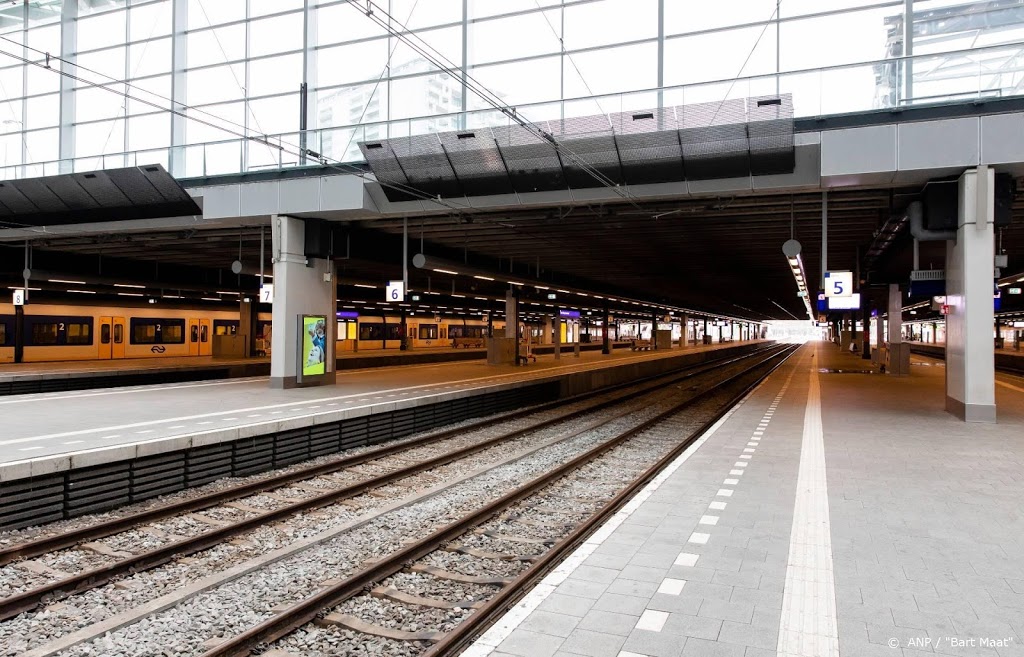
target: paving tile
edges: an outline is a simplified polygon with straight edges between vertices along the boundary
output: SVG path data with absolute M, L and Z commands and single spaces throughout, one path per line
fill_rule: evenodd
M 567 637 L 561 645 L 561 649 L 568 652 L 589 657 L 616 657 L 626 637 L 586 630 L 577 629 Z
M 682 636 L 663 632 L 651 632 L 643 630 L 635 630 L 628 637 L 622 647 L 623 650 L 653 657 L 679 657 L 683 652 L 687 638 Z
M 723 621 L 717 641 L 725 643 L 731 643 L 766 649 L 774 649 L 778 644 L 779 627 L 758 627 L 751 624 L 728 621 Z
M 537 609 L 528 616 L 520 625 L 522 629 L 559 637 L 567 637 L 581 621 L 579 617 Z
M 556 591 L 550 594 L 538 607 L 538 609 L 550 612 L 569 615 L 581 618 L 594 606 L 595 600 L 566 595 Z
M 617 579 L 608 586 L 607 591 L 611 593 L 649 598 L 653 596 L 656 592 L 660 582 L 650 582 L 627 579 Z
M 696 638 L 688 638 L 685 645 L 682 653 L 682 657 L 743 657 L 745 652 L 745 647 L 738 645 L 714 642 Z
M 744 623 L 750 623 L 753 615 L 754 605 L 750 603 L 740 602 L 727 602 L 719 600 L 713 600 L 705 599 L 701 605 L 698 614 L 699 616 L 727 620 Z
M 590 611 L 578 624 L 580 629 L 617 635 L 625 637 L 631 633 L 638 620 L 638 616 L 595 609 Z
M 723 621 L 712 618 L 708 618 L 679 613 L 671 613 L 662 631 L 689 637 L 694 637 L 713 641 L 718 640 Z
M 548 657 L 554 655 L 563 642 L 562 638 L 522 629 L 515 629 L 498 647 L 499 651 L 523 657 Z

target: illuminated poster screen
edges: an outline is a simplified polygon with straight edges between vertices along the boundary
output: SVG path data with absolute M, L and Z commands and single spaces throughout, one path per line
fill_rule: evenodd
M 304 315 L 301 319 L 301 335 L 302 345 L 300 362 L 302 378 L 318 376 L 326 374 L 327 340 L 326 324 L 327 316 L 318 316 Z

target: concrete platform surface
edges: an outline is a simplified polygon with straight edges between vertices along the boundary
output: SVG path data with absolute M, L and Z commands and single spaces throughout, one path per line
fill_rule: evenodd
M 731 348 L 746 342 L 649 352 L 616 351 L 606 357 L 599 352 L 583 352 L 578 359 L 567 353 L 557 360 L 551 355 L 538 357 L 537 362 L 523 367 L 487 365 L 480 361 L 378 368 L 340 372 L 336 386 L 271 391 L 265 378 L 24 395 L 0 398 L 0 411 L 4 416 L 4 430 L 0 438 L 0 482 L 128 458 L 244 438 L 394 409 L 399 405 L 425 403 L 447 395 L 471 395 L 482 389 L 493 390 L 560 377 L 570 373 L 616 367 L 692 352 Z
M 1007 657 L 1024 655 L 1024 446 L 1024 386 L 998 386 L 999 425 L 967 425 L 944 412 L 943 370 L 933 365 L 914 367 L 905 379 L 860 372 L 864 362 L 827 343 L 811 343 L 797 353 L 474 644 L 463 657 L 571 657 L 691 657 L 839 656 L 848 657 L 949 655 Z

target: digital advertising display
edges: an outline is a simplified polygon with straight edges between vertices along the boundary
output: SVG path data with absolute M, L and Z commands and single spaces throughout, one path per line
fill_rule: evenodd
M 326 374 L 327 345 L 327 317 L 322 315 L 303 315 L 300 319 L 300 333 L 301 343 L 299 368 L 301 373 L 300 381 L 313 377 L 321 376 Z

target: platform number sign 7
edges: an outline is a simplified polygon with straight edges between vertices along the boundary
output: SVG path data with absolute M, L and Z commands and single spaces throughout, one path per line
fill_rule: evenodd
M 265 284 L 260 287 L 260 303 L 273 303 L 274 293 L 274 288 L 273 284 Z
M 849 297 L 853 295 L 853 276 L 852 272 L 846 271 L 830 271 L 825 273 L 825 293 L 827 297 Z

